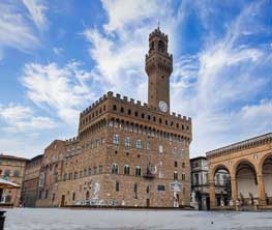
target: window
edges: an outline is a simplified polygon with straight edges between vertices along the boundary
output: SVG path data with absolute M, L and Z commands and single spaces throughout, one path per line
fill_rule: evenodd
M 174 163 L 174 167 L 178 167 L 178 162 L 176 160 Z
M 136 168 L 136 174 L 135 172 L 136 176 L 141 176 L 141 168 L 142 167 L 138 166 Z
M 10 170 L 8 169 L 7 168 L 4 172 L 4 177 L 9 177 L 10 175 Z
M 64 181 L 67 180 L 67 173 L 64 173 L 64 178 L 63 179 Z
M 165 186 L 163 185 L 158 185 L 157 188 L 158 191 L 165 191 Z
M 120 185 L 118 181 L 116 181 L 115 188 L 115 189 L 118 193 L 119 190 L 119 187 Z
M 131 142 L 130 137 L 125 137 L 125 147 L 127 147 L 127 148 L 131 146 Z
M 175 171 L 173 175 L 174 180 L 178 180 L 178 173 Z
M 87 169 L 84 169 L 84 176 L 87 176 Z
M 185 173 L 182 173 L 182 181 L 185 181 L 186 180 L 185 175 Z
M 163 146 L 161 145 L 159 145 L 159 153 L 163 153 Z
M 92 175 L 92 171 L 90 167 L 88 170 L 88 174 L 89 176 Z
M 147 150 L 151 150 L 151 142 L 149 141 L 147 141 Z
M 77 179 L 78 175 L 78 173 L 76 171 L 74 174 L 74 179 Z
M 124 175 L 129 175 L 130 173 L 130 169 L 129 165 L 125 165 L 124 168 Z
M 136 142 L 136 147 L 137 149 L 141 149 L 142 147 L 142 142 L 139 138 Z
M 72 173 L 69 173 L 69 180 L 73 179 L 72 178 Z
M 101 165 L 99 165 L 99 173 L 102 173 L 103 171 L 103 166 Z
M 177 154 L 177 147 L 174 147 L 173 150 L 173 154 Z
M 194 178 L 195 185 L 199 185 L 199 176 L 200 175 L 196 174 L 195 173 Z
M 112 173 L 114 174 L 118 174 L 118 166 L 115 162 L 112 166 Z
M 117 134 L 115 134 L 113 138 L 113 144 L 118 145 L 119 145 L 119 135 Z
M 117 106 L 115 105 L 113 105 L 113 110 L 116 111 L 117 110 Z
M 134 198 L 137 199 L 138 197 L 138 186 L 136 182 L 134 185 Z
M 182 162 L 182 168 L 185 168 L 185 162 Z
M 76 193 L 74 192 L 72 195 L 72 200 L 74 201 L 76 197 Z
M 13 177 L 19 177 L 20 176 L 20 172 L 17 170 L 15 170 L 13 175 L 15 176 Z

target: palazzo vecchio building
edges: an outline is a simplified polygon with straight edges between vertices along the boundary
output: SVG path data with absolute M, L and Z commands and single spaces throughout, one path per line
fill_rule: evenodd
M 172 55 L 168 53 L 168 37 L 157 28 L 149 36 L 149 49 L 145 59 L 145 69 L 148 76 L 148 104 L 111 92 L 107 93 L 81 113 L 77 137 L 64 141 L 54 141 L 46 150 L 44 156 L 44 162 L 41 169 L 37 206 L 95 205 L 116 205 L 146 207 L 170 207 L 182 205 L 189 205 L 190 201 L 191 187 L 189 154 L 189 146 L 192 139 L 192 128 L 191 119 L 176 113 L 170 113 L 170 78 L 173 68 L 173 60 Z

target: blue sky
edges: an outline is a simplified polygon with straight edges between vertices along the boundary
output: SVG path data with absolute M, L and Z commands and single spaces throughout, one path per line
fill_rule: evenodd
M 169 35 L 170 51 L 174 58 L 174 70 L 171 77 L 171 110 L 193 118 L 193 141 L 191 147 L 191 156 L 204 155 L 206 151 L 272 131 L 272 4 L 271 0 L 227 0 L 223 1 L 201 0 L 197 1 L 185 0 L 181 1 L 153 0 L 122 0 L 82 1 L 70 0 L 64 1 L 50 0 L 2 0 L 0 6 L 0 152 L 29 158 L 42 153 L 45 147 L 55 139 L 67 139 L 77 135 L 79 113 L 109 90 L 138 100 L 147 101 L 147 77 L 144 71 L 145 55 L 148 49 L 148 34 L 156 28 L 159 20 L 161 30 Z

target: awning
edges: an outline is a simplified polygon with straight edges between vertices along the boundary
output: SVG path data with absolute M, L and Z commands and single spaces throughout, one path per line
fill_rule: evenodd
M 5 179 L 0 178 L 0 188 L 11 188 L 9 189 L 14 188 L 18 188 L 21 186 L 13 182 L 5 180 Z

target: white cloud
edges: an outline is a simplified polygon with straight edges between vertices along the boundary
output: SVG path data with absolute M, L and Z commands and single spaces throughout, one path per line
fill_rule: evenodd
M 30 107 L 24 107 L 20 105 L 10 104 L 7 106 L 0 106 L 0 118 L 3 122 L 4 124 L 2 128 L 9 132 L 26 132 L 30 130 L 51 129 L 55 127 L 56 126 L 55 122 L 51 119 L 47 117 L 40 116 L 36 116 Z
M 104 25 L 105 30 L 110 32 L 119 30 L 123 30 L 125 28 L 134 26 L 135 24 L 139 25 L 146 26 L 146 22 L 145 19 L 152 19 L 156 18 L 155 23 L 160 20 L 160 18 L 164 13 L 165 9 L 170 9 L 169 1 L 160 2 L 156 0 L 147 1 L 143 0 L 136 0 L 138 1 L 130 0 L 125 1 L 121 0 L 103 0 L 102 2 L 104 8 L 108 14 L 109 20 L 108 24 Z
M 6 46 L 15 48 L 22 51 L 27 52 L 31 50 L 35 47 L 39 45 L 39 41 L 38 40 L 28 23 L 23 14 L 16 5 L 9 4 L 7 3 L 0 3 L 0 46 L 0 51 L 3 57 L 3 50 Z
M 90 43 L 89 54 L 96 64 L 93 72 L 97 80 L 104 84 L 106 88 L 125 95 L 146 101 L 147 95 L 142 93 L 147 81 L 147 76 L 144 70 L 145 56 L 148 50 L 148 36 L 157 26 L 158 21 L 161 20 L 161 27 L 164 32 L 170 34 L 174 34 L 175 29 L 179 22 L 179 17 L 174 17 L 170 1 L 126 1 L 102 1 L 103 6 L 108 16 L 108 22 L 96 29 L 91 28 L 84 31 L 84 35 Z M 174 50 L 173 42 L 174 36 L 170 38 L 170 53 Z
M 53 51 L 57 56 L 61 56 L 64 52 L 64 49 L 60 47 L 55 47 L 54 46 Z
M 23 2 L 23 3 L 29 12 L 33 21 L 37 27 L 41 30 L 45 29 L 47 25 L 47 20 L 45 15 L 45 11 L 47 10 L 44 0 L 22 0 Z
M 247 35 L 257 36 L 261 32 L 255 29 L 263 27 L 260 21 L 251 19 L 252 23 L 249 28 L 247 23 L 248 18 L 252 16 L 253 12 L 256 17 L 262 13 L 261 8 L 261 3 L 257 2 L 253 4 L 245 5 L 239 15 L 228 25 L 224 36 L 215 40 L 215 36 L 210 36 L 205 40 L 206 44 L 205 48 L 198 54 L 197 60 L 190 58 L 185 58 L 186 62 L 176 66 L 178 69 L 173 74 L 184 74 L 184 80 L 175 82 L 173 89 L 174 99 L 171 103 L 177 105 L 178 101 L 182 98 L 179 108 L 183 113 L 188 114 L 193 117 L 193 133 L 192 154 L 195 155 L 204 154 L 206 151 L 267 132 L 272 130 L 271 121 L 271 102 L 258 101 L 258 96 L 260 99 L 269 97 L 269 93 L 266 94 L 267 85 L 272 83 L 269 77 L 271 70 L 268 51 L 261 46 L 243 44 L 243 37 L 246 34 L 242 32 L 247 30 Z M 187 79 L 195 81 L 191 85 L 180 84 Z M 205 19 L 209 21 L 209 12 L 206 8 L 202 8 L 205 12 Z M 204 20 L 205 27 L 210 25 Z M 191 74 L 195 74 L 195 78 L 191 78 Z M 203 18 L 203 14 L 200 11 L 199 15 Z
M 61 68 L 55 63 L 51 63 L 46 65 L 31 63 L 25 65 L 22 80 L 23 85 L 27 88 L 27 95 L 31 101 L 40 107 L 46 109 L 67 123 L 75 126 L 78 122 L 79 113 L 83 106 L 86 106 L 86 103 L 96 99 L 95 92 L 90 92 L 91 80 L 91 74 L 86 71 L 80 69 L 80 64 L 76 62 L 72 62 Z

